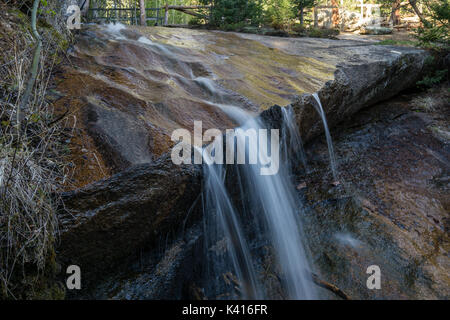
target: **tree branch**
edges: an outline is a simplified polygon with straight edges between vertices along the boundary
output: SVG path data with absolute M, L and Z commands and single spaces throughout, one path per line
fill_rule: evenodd
M 316 274 L 312 273 L 311 274 L 312 280 L 315 284 L 332 292 L 338 296 L 345 300 L 351 300 L 351 298 L 349 296 L 336 286 L 332 284 L 327 282 L 320 279 L 319 278 Z
M 26 89 L 21 101 L 18 107 L 17 112 L 17 127 L 20 136 L 20 133 L 21 111 L 25 109 L 27 105 L 33 88 L 37 77 L 38 67 L 39 65 L 42 46 L 41 38 L 37 30 L 36 22 L 37 20 L 37 13 L 40 1 L 41 0 L 34 0 L 32 11 L 31 21 L 32 33 L 34 38 L 37 43 L 34 53 L 33 60 L 30 71 L 30 77 L 27 83 Z
M 423 25 L 427 27 L 428 26 L 431 24 L 426 20 L 424 16 L 417 6 L 417 0 L 409 0 L 409 2 L 411 6 L 421 21 Z

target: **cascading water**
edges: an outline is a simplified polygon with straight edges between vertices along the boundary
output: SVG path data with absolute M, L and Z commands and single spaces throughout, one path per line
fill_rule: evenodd
M 267 162 L 266 153 L 262 151 L 270 149 L 264 143 L 254 144 L 246 143 L 247 137 L 245 133 L 249 129 L 262 130 L 267 129 L 265 123 L 253 113 L 249 112 L 230 101 L 226 92 L 207 76 L 194 74 L 190 64 L 179 61 L 176 48 L 153 41 L 145 37 L 140 37 L 137 42 L 145 46 L 150 56 L 161 59 L 160 71 L 169 78 L 166 83 L 156 82 L 161 86 L 180 84 L 190 84 L 186 87 L 193 91 L 200 89 L 204 92 L 194 100 L 218 108 L 240 126 L 241 131 L 235 131 L 234 142 L 244 144 L 246 157 L 256 156 L 259 161 L 255 164 L 204 164 L 204 228 L 206 255 L 205 274 L 203 286 L 207 297 L 216 298 L 230 298 L 261 299 L 273 297 L 291 299 L 314 299 L 316 295 L 311 278 L 307 252 L 301 225 L 301 207 L 290 177 L 290 160 L 300 160 L 306 168 L 306 163 L 302 143 L 292 110 L 282 108 L 283 121 L 279 170 L 275 175 L 260 175 Z M 210 163 L 212 158 L 200 148 L 205 162 Z M 288 149 L 296 150 L 299 158 L 288 156 Z M 120 30 L 111 27 L 110 32 L 121 36 Z M 173 70 L 166 70 L 166 65 L 172 66 Z M 189 91 L 183 91 L 182 96 L 189 95 Z M 276 153 L 272 148 L 271 157 Z
M 285 127 L 285 134 L 284 138 L 289 141 L 288 143 L 289 145 L 283 150 L 285 151 L 284 158 L 286 159 L 290 159 L 290 157 L 293 157 L 291 161 L 294 161 L 296 164 L 299 160 L 302 164 L 304 169 L 308 171 L 306 156 L 302 139 L 301 138 L 300 131 L 297 124 L 293 110 L 290 106 L 286 108 L 282 108 L 283 116 L 283 124 Z M 293 153 L 291 155 L 287 154 L 289 150 Z
M 207 251 L 207 260 L 212 269 L 208 273 L 208 281 L 210 289 L 208 291 L 213 292 L 217 292 L 217 288 L 221 288 L 222 276 L 226 275 L 221 273 L 227 270 L 233 270 L 239 282 L 235 283 L 241 286 L 241 297 L 245 299 L 262 299 L 262 293 L 256 278 L 256 273 L 238 213 L 235 209 L 231 198 L 225 185 L 225 177 L 226 171 L 223 165 L 205 165 L 204 170 L 206 179 L 205 182 L 204 203 L 205 239 Z M 220 256 L 226 254 L 225 251 L 229 254 L 228 259 L 221 259 Z
M 313 96 L 317 103 L 314 107 L 319 114 L 322 120 L 326 137 L 328 148 L 330 160 L 330 165 L 332 172 L 334 180 L 334 182 L 338 182 L 337 168 L 336 163 L 336 159 L 333 144 L 326 117 L 321 101 L 317 93 L 313 93 L 312 97 Z
M 289 175 L 290 167 L 286 151 L 281 159 L 278 173 L 274 175 L 261 175 L 262 163 L 267 163 L 261 144 L 246 144 L 247 137 L 244 133 L 249 129 L 266 129 L 263 122 L 231 106 L 216 105 L 240 125 L 241 131 L 236 131 L 235 141 L 246 145 L 246 156 L 258 155 L 259 162 L 255 164 L 225 166 L 214 164 L 204 165 L 205 187 L 205 200 L 204 207 L 206 248 L 224 248 L 227 252 L 213 256 L 208 252 L 212 272 L 218 282 L 222 281 L 219 276 L 230 272 L 235 274 L 241 291 L 239 296 L 243 298 L 264 298 L 269 295 L 259 274 L 264 267 L 261 266 L 261 257 L 258 257 L 258 246 L 264 245 L 273 248 L 276 268 L 280 271 L 278 276 L 281 280 L 285 299 L 312 299 L 316 297 L 309 274 L 310 267 L 308 262 L 298 210 L 300 207 Z M 302 148 L 298 130 L 290 119 L 292 115 L 290 110 L 283 111 L 284 124 L 283 133 L 294 135 L 289 139 L 290 144 Z M 283 134 L 282 149 L 288 150 L 287 140 Z M 219 284 L 215 282 L 215 288 L 220 288 Z

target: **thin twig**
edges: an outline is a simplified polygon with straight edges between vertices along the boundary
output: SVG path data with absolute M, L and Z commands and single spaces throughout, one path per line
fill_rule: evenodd
M 345 300 L 351 300 L 351 298 L 349 296 L 336 286 L 330 283 L 320 279 L 319 278 L 316 274 L 312 273 L 311 274 L 311 278 L 314 283 L 320 287 L 324 288 L 332 292 L 338 296 Z

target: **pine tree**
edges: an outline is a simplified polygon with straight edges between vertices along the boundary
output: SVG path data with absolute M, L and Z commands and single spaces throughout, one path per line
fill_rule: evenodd
M 317 4 L 318 0 L 292 0 L 299 12 L 300 22 L 301 25 L 305 24 L 304 23 L 304 10 L 308 8 L 314 7 Z
M 263 12 L 261 2 L 260 0 L 202 0 L 203 4 L 212 4 L 211 15 L 211 25 L 227 25 L 240 23 L 244 23 L 249 20 L 253 25 L 257 25 L 261 20 Z

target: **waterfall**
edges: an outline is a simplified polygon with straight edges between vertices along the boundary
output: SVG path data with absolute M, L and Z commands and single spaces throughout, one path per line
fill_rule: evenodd
M 210 79 L 205 77 L 198 77 L 193 80 L 200 86 L 200 87 L 207 91 L 207 95 L 208 93 L 212 98 L 221 102 L 223 101 L 222 96 L 217 89 L 213 80 Z
M 256 273 L 248 246 L 244 235 L 240 217 L 238 213 L 235 209 L 231 198 L 225 185 L 225 177 L 226 169 L 221 165 L 204 165 L 205 180 L 204 205 L 204 213 L 205 237 L 207 252 L 207 260 L 212 265 L 212 269 L 208 274 L 207 278 L 211 288 L 210 291 L 214 292 L 221 287 L 220 281 L 223 281 L 221 273 L 228 270 L 233 271 L 239 281 L 234 285 L 240 285 L 242 290 L 241 297 L 245 299 L 259 299 L 263 298 L 262 293 L 256 278 Z M 228 257 L 222 260 L 219 256 L 225 254 L 224 250 L 228 251 Z
M 110 23 L 106 25 L 106 31 L 113 39 L 118 40 L 127 40 L 127 38 L 123 35 L 122 35 L 121 31 L 126 29 L 126 26 L 121 23 Z
M 285 134 L 284 141 L 288 141 L 288 145 L 284 148 L 285 153 L 284 155 L 285 159 L 289 159 L 295 163 L 301 162 L 306 172 L 308 172 L 308 168 L 306 159 L 306 155 L 300 133 L 300 129 L 298 127 L 294 111 L 293 111 L 292 107 L 282 108 L 283 116 L 283 124 L 285 128 L 284 132 Z M 290 150 L 291 154 L 288 153 Z
M 338 182 L 336 159 L 333 144 L 331 137 L 331 136 L 327 122 L 325 112 L 324 112 L 322 104 L 319 97 L 317 93 L 313 93 L 312 97 L 313 96 L 317 103 L 314 107 L 319 114 L 322 120 L 326 137 L 328 148 L 330 160 L 330 166 L 332 171 L 334 182 Z
M 156 48 L 160 52 L 168 57 L 174 57 L 174 56 L 173 52 L 168 49 L 167 46 L 164 45 L 153 41 L 143 36 L 141 36 L 137 41 L 141 43 L 145 44 L 151 47 Z
M 158 59 L 167 71 L 163 72 L 170 78 L 188 84 L 187 88 L 203 93 L 194 100 L 217 108 L 237 124 L 239 130 L 235 130 L 232 139 L 226 139 L 227 146 L 244 146 L 244 159 L 257 159 L 249 164 L 239 164 L 239 151 L 233 164 L 221 164 L 213 163 L 214 156 L 206 148 L 196 145 L 195 150 L 202 153 L 204 162 L 203 170 L 204 174 L 202 199 L 203 209 L 204 244 L 206 257 L 202 275 L 204 292 L 208 298 L 227 298 L 264 299 L 273 297 L 275 290 L 278 298 L 295 299 L 314 299 L 316 295 L 310 275 L 310 266 L 301 222 L 302 206 L 296 194 L 296 190 L 291 180 L 291 160 L 306 166 L 306 162 L 301 139 L 292 110 L 282 108 L 280 121 L 281 143 L 279 150 L 273 149 L 272 138 L 280 136 L 270 130 L 260 117 L 238 105 L 240 100 L 234 103 L 226 89 L 208 77 L 194 75 L 191 64 L 178 58 L 179 48 L 154 41 L 142 36 L 135 42 L 154 59 Z M 268 158 L 281 157 L 277 163 L 277 173 L 270 175 L 262 175 L 263 169 L 267 169 Z M 270 133 L 269 139 L 263 140 L 259 134 L 256 135 L 256 144 L 251 142 L 246 132 L 252 129 L 259 133 L 262 129 Z M 110 33 L 121 36 L 120 28 L 110 26 Z M 183 88 L 180 97 L 190 93 Z M 295 149 L 295 157 L 288 152 Z M 175 88 L 172 83 L 170 88 Z
M 256 247 L 262 243 L 273 248 L 276 267 L 280 270 L 279 275 L 286 299 L 312 299 L 316 297 L 308 271 L 310 268 L 305 247 L 299 214 L 300 206 L 290 179 L 290 166 L 286 154 L 280 162 L 280 169 L 276 175 L 260 175 L 260 169 L 264 161 L 260 161 L 256 164 L 234 165 L 204 164 L 205 190 L 204 199 L 205 235 L 211 273 L 215 275 L 215 288 L 220 287 L 220 274 L 232 273 L 236 278 L 241 291 L 240 297 L 250 299 L 267 298 L 267 293 L 259 275 L 261 268 L 261 257 L 258 257 Z M 249 129 L 267 129 L 262 121 L 226 105 L 218 106 L 238 123 L 242 131 L 236 134 L 235 139 L 245 144 L 246 136 L 242 133 Z M 289 139 L 291 143 L 301 143 L 298 130 L 292 133 L 291 111 L 284 111 L 284 124 L 283 131 L 296 135 Z M 258 145 L 246 143 L 246 155 L 259 154 L 259 159 L 263 159 L 261 141 Z M 210 253 L 220 247 L 223 248 L 222 255 Z M 282 144 L 287 144 L 283 134 Z M 283 145 L 283 150 L 289 147 Z

